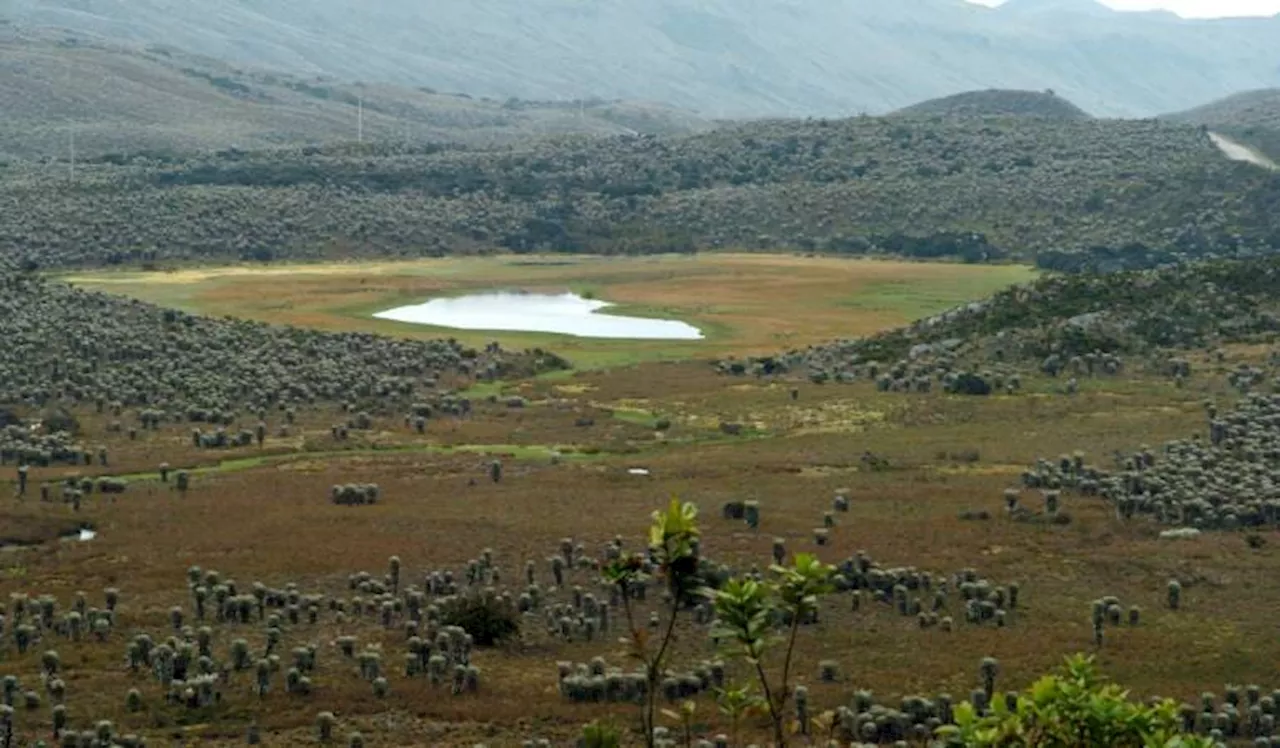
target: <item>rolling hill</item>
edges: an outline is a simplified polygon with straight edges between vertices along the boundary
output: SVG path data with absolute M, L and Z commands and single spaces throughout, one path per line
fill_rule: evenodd
M 321 144 L 364 137 L 367 141 L 442 142 L 489 145 L 535 135 L 585 134 L 674 133 L 702 130 L 710 125 L 692 114 L 663 106 L 621 101 L 543 102 L 482 100 L 466 95 L 384 84 L 354 84 L 240 68 L 216 60 L 185 54 L 168 46 L 137 47 L 48 32 L 0 30 L 0 157 L 18 160 L 67 156 L 73 136 L 80 157 L 144 150 L 175 151 L 226 148 L 257 149 L 299 143 Z
M 1182 109 L 1241 90 L 1280 85 L 1273 45 L 1280 36 L 1280 18 L 1186 21 L 1167 13 L 1116 13 L 1091 0 L 1018 0 L 993 10 L 961 0 L 913 0 L 909 2 L 752 0 L 434 0 L 428 5 L 411 0 L 358 3 L 352 0 L 211 0 L 198 4 L 161 0 L 7 0 L 0 15 L 18 24 L 58 27 L 146 44 L 161 43 L 235 63 L 348 80 L 374 80 L 489 96 L 566 100 L 587 97 L 659 101 L 714 117 L 825 116 L 888 112 L 929 98 L 985 88 L 1052 90 L 1098 116 L 1148 116 Z
M 929 100 L 898 110 L 894 115 L 915 116 L 1019 116 L 1064 120 L 1081 120 L 1091 118 L 1088 113 L 1050 91 L 1042 92 L 992 89 L 983 91 L 974 91 Z

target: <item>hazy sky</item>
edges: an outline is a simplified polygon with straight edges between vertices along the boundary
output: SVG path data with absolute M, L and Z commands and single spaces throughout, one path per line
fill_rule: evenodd
M 1280 13 L 1280 0 L 1100 0 L 1103 4 L 1122 10 L 1142 10 L 1163 9 L 1172 11 L 1186 17 L 1257 16 L 1269 16 Z M 986 5 L 999 5 L 1003 0 L 971 0 Z

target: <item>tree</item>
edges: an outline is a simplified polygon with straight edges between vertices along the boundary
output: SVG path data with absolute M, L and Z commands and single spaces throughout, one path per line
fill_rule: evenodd
M 938 734 L 949 748 L 1089 748 L 1107 746 L 1114 748 L 1211 748 L 1213 742 L 1203 737 L 1180 734 L 1176 704 L 1166 700 L 1147 706 L 1131 701 L 1128 692 L 1097 674 L 1092 658 L 1078 655 L 1069 658 L 1059 672 L 1042 677 L 1025 692 L 1016 695 L 1016 703 L 1011 706 L 1003 695 L 990 699 L 990 711 L 982 715 L 968 702 L 957 705 L 954 714 L 955 724 L 939 727 Z
M 748 578 L 728 580 L 719 590 L 706 590 L 704 594 L 714 602 L 718 621 L 711 635 L 718 641 L 728 640 L 737 647 L 739 655 L 754 669 L 763 694 L 764 703 L 773 725 L 775 747 L 785 748 L 787 740 L 785 709 L 792 692 L 789 679 L 795 646 L 800 626 L 816 614 L 819 597 L 833 590 L 832 579 L 834 568 L 821 562 L 811 554 L 799 553 L 790 566 L 775 565 L 770 568 L 777 580 L 768 584 Z M 788 626 L 782 664 L 777 680 L 772 682 L 764 667 L 764 656 L 770 647 L 775 622 L 780 617 Z M 807 731 L 808 725 L 802 724 L 800 729 Z
M 656 701 L 665 661 L 674 637 L 675 624 L 678 614 L 694 593 L 694 586 L 698 580 L 696 544 L 699 534 L 696 521 L 697 506 L 672 498 L 667 509 L 653 512 L 649 535 L 649 560 L 638 554 L 623 555 L 612 561 L 603 571 L 604 580 L 619 587 L 629 634 L 622 642 L 628 646 L 628 656 L 640 662 L 647 679 L 641 718 L 646 748 L 655 748 L 656 742 L 654 734 Z M 644 625 L 637 625 L 631 600 L 636 588 L 648 582 L 650 567 L 665 578 L 670 593 L 665 626 L 659 639 L 653 641 Z

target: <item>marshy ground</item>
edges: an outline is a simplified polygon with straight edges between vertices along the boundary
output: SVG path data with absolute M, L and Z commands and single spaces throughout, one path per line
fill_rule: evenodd
M 474 346 L 497 340 L 506 348 L 545 347 L 567 357 L 581 368 L 663 360 L 709 359 L 730 354 L 759 354 L 873 332 L 919 319 L 1033 277 L 1035 271 L 1020 265 L 994 266 L 753 254 L 706 254 L 641 257 L 513 256 L 344 264 L 218 267 L 146 272 L 109 272 L 69 276 L 74 285 L 127 295 L 193 313 L 237 316 L 329 330 L 361 330 L 408 337 L 454 337 Z M 480 333 L 372 319 L 374 313 L 440 296 L 507 289 L 533 291 L 572 291 L 618 304 L 610 313 L 678 319 L 700 328 L 708 339 L 700 341 L 591 340 L 539 333 Z

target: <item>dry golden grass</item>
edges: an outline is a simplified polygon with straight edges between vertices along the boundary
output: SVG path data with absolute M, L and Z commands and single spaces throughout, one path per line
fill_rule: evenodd
M 72 283 L 211 315 L 232 315 L 330 330 L 363 330 L 418 337 L 452 336 L 478 346 L 495 339 L 512 348 L 548 347 L 580 365 L 597 366 L 660 359 L 709 358 L 732 354 L 757 354 L 875 332 L 932 314 L 1033 277 L 1030 268 L 750 254 L 708 254 L 635 258 L 545 257 L 456 258 L 400 262 L 194 269 L 146 273 L 106 273 L 71 276 Z M 512 288 L 536 291 L 576 290 L 618 304 L 617 313 L 676 318 L 701 328 L 708 339 L 702 341 L 589 340 L 549 334 L 458 331 L 372 319 L 373 313 L 443 295 Z
M 846 596 L 831 599 L 819 625 L 802 630 L 797 672 L 819 711 L 847 702 L 854 688 L 871 688 L 882 701 L 912 692 L 967 694 L 977 683 L 977 663 L 988 654 L 1001 659 L 1001 684 L 1021 686 L 1071 652 L 1091 649 L 1089 601 L 1109 593 L 1144 609 L 1140 627 L 1111 629 L 1099 657 L 1106 671 L 1142 695 L 1156 693 L 1184 699 L 1233 681 L 1273 687 L 1280 642 L 1271 633 L 1280 599 L 1275 540 L 1254 551 L 1239 534 L 1213 533 L 1183 544 L 1157 540 L 1157 527 L 1144 521 L 1120 523 L 1101 501 L 1066 498 L 1071 525 L 1051 527 L 1012 523 L 1001 516 L 1001 493 L 1032 460 L 1085 448 L 1092 459 L 1203 429 L 1202 398 L 1223 395 L 1220 379 L 1205 379 L 1184 390 L 1143 378 L 1091 382 L 1077 398 L 1049 394 L 1050 384 L 1031 379 L 1030 394 L 982 399 L 877 393 L 870 385 L 802 387 L 799 402 L 791 402 L 787 386 L 715 377 L 704 364 L 649 364 L 512 387 L 532 400 L 523 410 L 485 402 L 470 421 L 434 423 L 425 438 L 386 418 L 345 444 L 333 444 L 326 427 L 341 414 L 316 411 L 287 445 L 268 439 L 269 460 L 199 474 L 186 498 L 157 483 L 139 481 L 115 502 L 93 497 L 78 514 L 61 505 L 3 499 L 0 521 L 56 528 L 88 521 L 100 532 L 91 543 L 54 542 L 0 553 L 0 601 L 15 592 L 56 595 L 65 607 L 78 589 L 100 604 L 102 587 L 122 589 L 121 625 L 107 644 L 44 642 L 22 657 L 0 646 L 0 673 L 19 673 L 27 686 L 38 685 L 39 653 L 52 645 L 62 654 L 73 726 L 104 717 L 153 739 L 236 743 L 251 719 L 263 726 L 267 744 L 308 743 L 315 713 L 331 709 L 345 730 L 357 726 L 371 745 L 514 745 L 531 736 L 567 738 L 584 722 L 607 714 L 630 726 L 630 709 L 569 705 L 555 692 L 555 661 L 601 657 L 624 665 L 612 637 L 566 645 L 528 624 L 520 641 L 477 654 L 482 693 L 456 698 L 399 674 L 404 635 L 361 620 L 339 625 L 327 611 L 318 625 L 287 626 L 283 652 L 308 641 L 322 645 L 314 695 L 305 699 L 274 692 L 261 702 L 249 694 L 250 673 L 234 676 L 219 707 L 194 715 L 163 703 L 159 685 L 122 667 L 125 641 L 139 630 L 166 637 L 168 608 L 189 603 L 184 574 L 189 564 L 217 570 L 246 589 L 255 581 L 346 598 L 346 576 L 359 570 L 382 574 L 392 553 L 403 560 L 405 582 L 419 584 L 428 569 L 460 568 L 491 547 L 508 589 L 521 590 L 525 559 L 537 560 L 540 583 L 551 583 L 546 561 L 562 536 L 578 539 L 594 554 L 617 533 L 637 548 L 649 513 L 674 494 L 701 505 L 706 554 L 739 567 L 767 563 L 772 537 L 785 537 L 791 550 L 813 550 L 812 535 L 837 488 L 848 488 L 853 504 L 818 554 L 831 563 L 862 549 L 885 565 L 910 565 L 947 575 L 967 566 L 1000 583 L 1019 581 L 1023 600 L 1006 629 L 960 625 L 952 635 L 929 629 L 870 602 L 851 614 Z M 257 448 L 217 454 L 192 449 L 186 427 L 172 426 L 134 441 L 105 433 L 102 416 L 85 415 L 86 438 L 110 445 L 114 472 L 150 471 L 160 459 L 191 467 L 259 455 Z M 328 643 L 345 632 L 384 645 L 392 695 L 381 703 Z M 336 507 L 326 499 L 330 484 L 376 481 L 385 499 L 373 507 Z M 764 509 L 759 533 L 719 517 L 723 501 L 758 498 Z M 681 627 L 676 668 L 712 656 L 704 629 Z M 486 480 L 489 455 L 439 448 L 484 444 L 509 455 L 501 484 Z M 262 625 L 216 627 L 215 651 L 223 656 L 234 636 L 261 645 Z M 758 423 L 764 431 L 755 438 L 725 439 L 715 429 L 721 419 Z M 24 740 L 48 733 L 48 707 L 17 716 Z M 819 660 L 836 659 L 847 677 L 837 685 L 816 682 Z M 1183 611 L 1164 609 L 1165 583 L 1174 576 L 1184 581 Z M 699 729 L 708 736 L 722 728 L 710 698 L 698 706 Z M 868 473 L 859 460 L 866 449 L 888 458 L 892 469 Z M 124 712 L 128 688 L 141 688 L 148 707 L 136 716 Z M 643 422 L 655 412 L 673 419 L 671 432 L 660 439 Z M 995 520 L 961 522 L 958 512 L 987 508 Z M 536 445 L 573 445 L 560 462 Z M 33 485 L 68 472 L 51 468 L 32 477 Z M 570 582 L 592 589 L 592 573 L 579 571 Z M 976 463 L 951 458 L 968 449 L 980 453 Z M 647 478 L 626 474 L 635 465 L 653 471 Z

